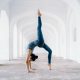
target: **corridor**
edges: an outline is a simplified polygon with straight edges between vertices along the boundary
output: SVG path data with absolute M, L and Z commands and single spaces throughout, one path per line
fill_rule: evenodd
M 0 0 L 0 80 L 80 80 L 80 0 Z M 41 29 L 43 34 L 44 40 L 45 43 L 49 46 L 52 51 L 52 71 L 48 70 L 48 64 L 47 55 L 47 51 L 44 49 L 37 46 L 35 48 L 33 52 L 31 53 L 34 53 L 38 55 L 40 57 L 34 62 L 32 62 L 32 65 L 34 69 L 35 67 L 34 73 L 29 73 L 27 72 L 27 68 L 25 62 L 25 58 L 28 53 L 28 46 L 30 42 L 37 40 L 38 36 L 37 37 L 38 18 L 38 9 L 39 9 L 41 13 L 42 29 Z M 43 43 L 41 46 L 43 47 Z

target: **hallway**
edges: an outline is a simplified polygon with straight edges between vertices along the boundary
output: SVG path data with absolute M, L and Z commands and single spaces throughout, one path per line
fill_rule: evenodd
M 0 80 L 80 80 L 80 64 L 76 62 L 70 60 L 66 60 L 61 58 L 56 57 L 52 58 L 52 70 L 50 71 L 48 70 L 47 63 L 47 55 L 45 54 L 37 54 L 39 55 L 39 59 L 37 60 L 35 60 L 37 61 L 33 63 L 33 68 L 37 67 L 36 68 L 35 73 L 27 73 L 25 62 L 25 60 L 23 59 L 14 60 L 9 62 L 9 61 L 1 65 L 0 63 Z M 54 58 L 54 62 L 53 60 Z
M 80 80 L 80 0 L 0 0 L 0 80 Z M 37 40 L 37 35 L 38 17 L 38 10 L 39 8 L 42 15 L 41 17 L 42 23 L 42 29 L 44 40 L 45 43 L 51 48 L 52 52 L 52 71 L 48 70 L 47 57 L 47 53 L 44 48 L 39 48 L 38 46 L 34 49 L 33 53 L 35 53 L 39 55 L 39 59 L 32 63 L 33 68 L 37 68 L 36 69 L 34 73 L 27 73 L 27 70 L 25 62 L 25 57 L 28 53 L 28 49 L 27 49 L 30 42 Z

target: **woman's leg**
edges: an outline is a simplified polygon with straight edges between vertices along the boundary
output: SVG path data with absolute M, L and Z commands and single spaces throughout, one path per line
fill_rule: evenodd
M 38 16 L 38 23 L 37 32 L 38 40 L 41 44 L 42 42 L 43 44 L 44 40 L 41 28 L 42 26 L 41 16 Z
M 48 47 L 49 46 L 44 43 L 43 48 L 48 51 L 48 62 L 49 68 L 51 71 L 51 62 L 52 50 Z

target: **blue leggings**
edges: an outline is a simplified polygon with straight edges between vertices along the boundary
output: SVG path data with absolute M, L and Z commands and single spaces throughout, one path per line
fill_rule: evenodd
M 51 64 L 51 60 L 52 50 L 49 48 L 47 44 L 45 44 L 42 32 L 41 28 L 42 26 L 41 17 L 39 15 L 38 20 L 38 25 L 37 32 L 38 36 L 37 34 L 38 38 L 38 45 L 36 45 L 42 48 L 43 48 L 48 51 L 48 64 Z

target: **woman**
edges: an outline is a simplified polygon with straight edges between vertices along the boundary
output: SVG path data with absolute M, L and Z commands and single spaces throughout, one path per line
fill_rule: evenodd
M 38 39 L 32 42 L 28 45 L 28 56 L 26 61 L 28 72 L 31 72 L 31 54 L 32 54 L 35 47 L 37 46 L 41 48 L 43 48 L 48 51 L 48 64 L 50 71 L 51 69 L 51 60 L 52 50 L 47 46 L 49 45 L 45 44 L 42 32 L 41 27 L 42 27 L 41 14 L 40 10 L 38 10 L 38 22 L 37 33 Z

